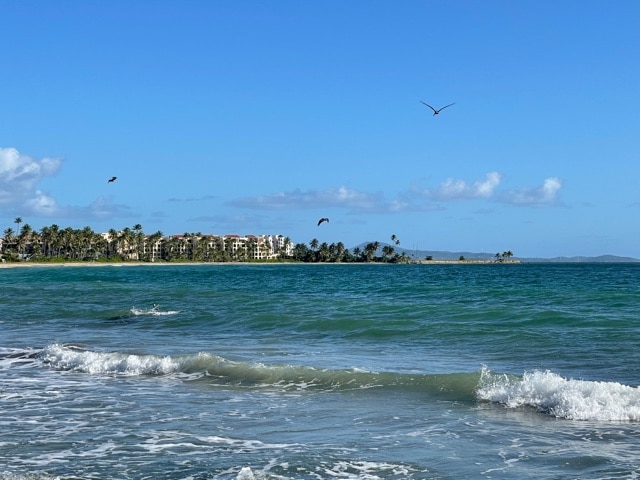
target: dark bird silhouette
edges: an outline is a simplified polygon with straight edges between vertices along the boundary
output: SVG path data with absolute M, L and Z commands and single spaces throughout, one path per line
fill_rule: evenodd
M 110 183 L 114 182 L 117 178 L 118 177 L 115 176 L 111 177 L 108 181 L 108 183 Z
M 326 221 L 327 222 L 329 222 L 329 218 L 324 217 L 320 219 L 317 224 L 318 226 L 322 224 L 322 223 Z
M 428 107 L 434 112 L 433 114 L 434 116 L 438 114 L 444 109 L 452 105 L 454 105 L 455 102 L 440 108 L 441 109 L 436 109 L 423 101 L 420 102 L 422 103 Z

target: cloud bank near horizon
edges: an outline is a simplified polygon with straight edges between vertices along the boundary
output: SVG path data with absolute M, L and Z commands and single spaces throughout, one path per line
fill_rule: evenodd
M 387 198 L 382 191 L 369 192 L 344 186 L 319 190 L 294 190 L 228 200 L 224 205 L 253 210 L 299 210 L 336 208 L 363 214 L 385 214 L 407 212 L 419 212 L 443 210 L 446 204 L 452 202 L 475 201 L 497 202 L 522 207 L 540 207 L 557 205 L 562 182 L 558 177 L 548 177 L 538 186 L 501 190 L 503 174 L 492 170 L 478 180 L 472 181 L 456 178 L 448 178 L 435 187 L 423 188 L 413 186 L 391 198 Z M 114 204 L 105 197 L 97 197 L 85 206 L 60 206 L 53 196 L 39 188 L 38 183 L 45 178 L 53 176 L 61 169 L 63 159 L 48 157 L 36 159 L 21 153 L 15 148 L 0 148 L 0 206 L 19 214 L 40 217 L 55 217 L 93 219 L 97 220 L 131 216 L 131 209 L 127 206 Z M 171 202 L 212 200 L 213 195 L 195 199 L 170 199 Z
M 252 197 L 243 197 L 227 202 L 229 206 L 261 210 L 299 209 L 316 208 L 342 208 L 359 213 L 383 213 L 443 210 L 442 203 L 476 200 L 494 201 L 517 206 L 527 206 L 536 207 L 557 205 L 562 182 L 558 177 L 548 177 L 538 186 L 500 191 L 503 175 L 494 171 L 486 174 L 484 178 L 470 183 L 464 180 L 451 178 L 444 181 L 436 188 L 423 188 L 413 187 L 397 195 L 396 199 L 386 199 L 382 192 L 370 193 L 361 191 L 344 186 L 322 190 L 296 190 Z

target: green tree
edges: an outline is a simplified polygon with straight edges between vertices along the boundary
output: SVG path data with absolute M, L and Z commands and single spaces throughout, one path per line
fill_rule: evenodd
M 384 262 L 388 262 L 394 253 L 394 251 L 395 251 L 393 247 L 388 245 L 386 245 L 382 247 L 382 259 Z
M 14 221 L 14 224 L 15 222 L 17 226 L 16 228 L 16 232 L 20 232 L 20 223 L 22 223 L 22 218 L 20 217 L 16 217 Z M 20 256 L 21 250 L 21 244 L 19 236 L 17 239 L 17 243 L 16 245 L 18 256 Z
M 379 242 L 375 241 L 375 242 L 366 243 L 364 251 L 365 260 L 366 262 L 370 262 L 375 260 L 375 254 L 377 251 L 379 247 Z
M 133 227 L 133 240 L 135 244 L 135 252 L 137 260 L 142 260 L 144 252 L 145 242 L 145 236 L 141 224 L 135 224 Z

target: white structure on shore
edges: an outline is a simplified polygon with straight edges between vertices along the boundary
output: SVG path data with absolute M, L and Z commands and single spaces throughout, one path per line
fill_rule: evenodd
M 192 258 L 199 257 L 207 257 L 214 251 L 227 253 L 229 257 L 234 259 L 263 260 L 273 259 L 284 256 L 289 257 L 293 255 L 293 245 L 287 236 L 273 234 L 267 235 L 249 235 L 243 236 L 232 234 L 227 235 L 199 234 L 193 234 L 189 233 L 167 236 L 146 235 L 140 240 L 133 235 L 129 239 L 122 231 L 102 233 L 101 235 L 109 245 L 109 254 L 121 255 L 129 260 L 139 260 L 147 258 L 153 261 L 175 256 Z

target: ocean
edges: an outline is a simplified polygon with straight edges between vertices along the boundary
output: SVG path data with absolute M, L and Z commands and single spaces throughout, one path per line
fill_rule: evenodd
M 496 265 L 271 264 L 223 265 L 63 266 L 0 269 L 0 480 L 70 479 L 607 479 L 640 478 L 640 264 L 563 264 L 525 263 Z

